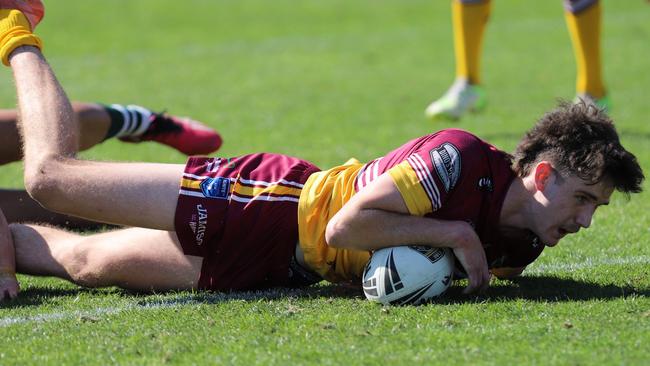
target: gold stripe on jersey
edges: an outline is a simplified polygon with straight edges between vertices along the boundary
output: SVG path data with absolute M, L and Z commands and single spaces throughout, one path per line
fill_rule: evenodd
M 431 201 L 424 188 L 419 177 L 409 162 L 405 160 L 388 171 L 400 193 L 411 215 L 420 216 L 433 212 L 433 209 Z
M 325 240 L 325 231 L 329 221 L 355 193 L 355 179 L 363 164 L 357 163 L 352 163 L 312 174 L 303 187 L 298 206 L 299 242 L 304 254 L 305 261 L 310 268 L 330 282 L 338 282 L 361 279 L 364 268 L 370 257 L 370 252 L 366 251 L 350 250 L 330 247 Z

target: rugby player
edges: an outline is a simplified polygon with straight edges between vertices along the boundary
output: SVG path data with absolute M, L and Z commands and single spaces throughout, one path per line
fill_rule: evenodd
M 522 138 L 513 157 L 467 132 L 452 128 L 415 139 L 368 163 L 353 162 L 324 171 L 305 160 L 277 154 L 254 154 L 227 159 L 191 157 L 186 165 L 96 162 L 76 158 L 77 129 L 68 99 L 39 49 L 41 41 L 32 33 L 30 23 L 20 11 L 2 11 L 0 18 L 0 55 L 10 63 L 15 78 L 25 150 L 25 184 L 29 193 L 47 208 L 88 219 L 136 227 L 86 236 L 42 226 L 13 224 L 0 229 L 0 256 L 8 279 L 13 275 L 12 269 L 25 274 L 56 276 L 87 287 L 112 286 L 142 290 L 197 289 L 223 291 L 306 285 L 323 279 L 334 282 L 358 281 L 371 252 L 381 247 L 414 244 L 451 248 L 469 280 L 466 293 L 487 289 L 491 272 L 504 277 L 517 275 L 547 247 L 553 247 L 566 235 L 588 227 L 597 208 L 608 203 L 613 190 L 639 193 L 644 176 L 634 156 L 622 147 L 613 124 L 603 111 L 583 103 L 575 105 L 564 104 L 547 114 Z M 0 7 L 19 8 L 29 15 L 40 1 L 23 2 L 0 0 Z M 21 38 L 7 40 L 6 31 L 8 22 L 19 26 Z M 13 293 L 18 291 L 14 276 Z M 15 247 L 15 269 L 12 255 Z
M 482 110 L 486 104 L 485 92 L 481 85 L 480 66 L 483 35 L 491 12 L 492 0 L 452 0 L 452 11 L 455 55 L 456 63 L 456 80 L 444 95 L 426 108 L 425 115 L 432 119 L 440 118 L 457 119 L 467 112 Z M 577 66 L 576 91 L 576 100 L 581 99 L 606 109 L 610 104 L 602 78 L 601 56 L 600 47 L 601 9 L 600 0 L 563 0 L 565 11 L 565 18 L 572 42 Z

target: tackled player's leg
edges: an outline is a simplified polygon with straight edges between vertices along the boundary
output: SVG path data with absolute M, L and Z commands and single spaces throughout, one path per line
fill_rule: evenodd
M 77 159 L 79 130 L 68 99 L 50 67 L 38 48 L 24 45 L 16 49 L 10 56 L 17 91 L 21 120 L 19 124 L 24 138 L 25 184 L 30 195 L 50 210 L 102 222 L 167 230 L 174 230 L 174 216 L 180 179 L 184 166 L 171 164 L 115 163 L 86 161 Z
M 16 258 L 16 269 L 18 273 L 62 278 L 84 287 L 95 287 L 116 286 L 131 290 L 156 291 L 196 289 L 203 258 L 184 255 L 175 233 L 150 229 L 132 228 L 85 236 L 50 227 L 34 225 L 12 224 L 10 228 L 14 242 Z

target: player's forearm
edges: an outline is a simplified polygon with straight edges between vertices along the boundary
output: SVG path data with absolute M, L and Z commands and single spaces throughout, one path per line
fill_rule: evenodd
M 401 245 L 426 245 L 434 247 L 444 247 L 455 248 L 461 244 L 458 239 L 463 236 L 461 232 L 467 224 L 463 222 L 442 220 L 408 215 L 375 209 L 359 210 L 355 215 L 335 215 L 329 223 L 326 230 L 326 240 L 329 246 L 360 250 L 374 250 L 386 247 Z
M 59 83 L 47 62 L 36 47 L 25 46 L 15 49 L 10 58 L 10 62 L 13 72 L 16 85 L 20 115 L 20 128 L 25 139 L 24 156 L 26 169 L 37 169 L 49 159 L 57 159 L 65 157 L 72 157 L 78 149 L 78 130 L 68 98 Z

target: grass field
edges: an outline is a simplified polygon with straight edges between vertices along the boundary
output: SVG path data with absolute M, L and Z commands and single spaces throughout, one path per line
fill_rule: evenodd
M 454 76 L 449 1 L 385 1 L 203 0 L 181 1 L 155 0 L 69 0 L 48 2 L 47 16 L 39 31 L 45 40 L 45 52 L 72 100 L 138 103 L 206 121 L 221 131 L 226 142 L 219 154 L 225 157 L 262 150 L 301 156 L 327 168 L 352 156 L 364 161 L 381 155 L 411 138 L 450 126 L 465 128 L 511 152 L 522 133 L 559 98 L 573 98 L 575 67 L 560 1 L 496 1 L 485 41 L 483 70 L 490 103 L 485 113 L 464 119 L 461 124 L 427 122 L 423 117 L 424 106 L 444 91 Z M 467 297 L 460 294 L 463 283 L 457 283 L 440 303 L 417 307 L 384 308 L 366 301 L 360 291 L 323 284 L 311 288 L 234 294 L 175 293 L 140 295 L 113 289 L 87 290 L 57 280 L 20 276 L 23 291 L 17 301 L 0 305 L 0 365 L 144 364 L 337 365 L 395 364 L 602 365 L 650 365 L 650 194 L 644 193 L 628 199 L 616 194 L 609 206 L 598 211 L 591 229 L 565 239 L 558 247 L 546 250 L 518 281 L 496 281 L 484 296 Z M 650 169 L 650 121 L 648 117 L 650 5 L 640 0 L 604 1 L 603 43 L 605 74 L 614 108 L 612 113 L 625 146 L 637 155 L 648 176 Z M 182 155 L 155 144 L 132 146 L 109 141 L 83 155 L 95 159 L 184 162 Z M 15 105 L 10 70 L 0 70 L 0 107 Z M 0 184 L 6 187 L 22 187 L 21 165 L 4 166 Z

